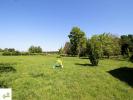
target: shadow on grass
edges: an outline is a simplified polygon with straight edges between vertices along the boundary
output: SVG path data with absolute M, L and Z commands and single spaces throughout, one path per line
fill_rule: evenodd
M 132 87 L 133 87 L 133 68 L 123 67 L 121 68 L 120 68 L 109 71 L 107 72 L 109 73 L 116 78 L 122 81 L 127 83 L 128 84 Z
M 90 67 L 94 66 L 91 64 L 87 64 L 75 63 L 75 65 L 86 66 L 86 67 L 89 66 L 87 67 L 92 66 Z
M 0 73 L 9 72 L 16 72 L 16 69 L 12 66 L 15 64 L 5 63 L 0 63 Z

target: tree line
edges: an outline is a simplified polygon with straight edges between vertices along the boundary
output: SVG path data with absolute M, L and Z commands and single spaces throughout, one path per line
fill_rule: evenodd
M 17 50 L 13 49 L 15 48 L 10 48 L 0 49 L 0 52 L 2 52 L 2 55 L 5 56 L 13 56 L 26 55 L 38 55 L 38 54 L 40 55 L 44 55 L 41 47 L 39 46 L 30 46 L 28 50 L 28 52 L 21 52 Z
M 88 38 L 87 37 L 85 32 L 83 31 L 78 27 L 73 27 L 68 36 L 69 37 L 69 41 L 65 43 L 64 47 L 61 47 L 59 50 L 59 54 L 61 55 L 74 56 L 85 57 L 89 57 L 90 61 L 92 64 L 93 65 L 98 65 L 99 59 L 104 58 L 109 58 L 112 56 L 117 56 L 121 55 L 126 58 L 130 58 L 128 59 L 133 62 L 133 35 L 131 34 L 126 35 L 122 35 L 119 37 L 110 33 L 105 33 L 93 35 L 92 37 Z M 41 47 L 39 46 L 30 46 L 28 50 L 28 52 L 21 52 L 17 50 L 13 49 L 15 48 L 10 48 L 0 49 L 0 52 L 2 52 L 2 55 L 7 56 L 27 55 L 36 55 L 41 54 L 39 55 L 44 55 L 44 53 Z
M 130 59 L 133 63 L 133 36 L 132 34 L 126 35 L 122 35 L 119 37 L 110 33 L 105 33 L 94 35 L 90 38 L 87 38 L 85 32 L 84 32 L 78 27 L 73 27 L 68 36 L 70 41 L 65 43 L 64 47 L 59 49 L 59 53 L 71 56 L 77 56 L 81 57 L 84 56 L 88 56 L 90 60 L 93 65 L 98 65 L 98 59 L 103 58 L 105 57 L 110 58 L 110 56 L 116 56 L 123 55 L 125 57 L 130 58 Z

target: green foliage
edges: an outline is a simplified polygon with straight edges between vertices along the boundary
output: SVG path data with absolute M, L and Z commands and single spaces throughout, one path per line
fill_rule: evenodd
M 11 52 L 17 51 L 13 48 L 5 48 L 3 51 L 1 48 L 1 52 L 2 51 L 8 52 L 6 51 Z
M 99 56 L 100 58 L 104 56 L 107 56 L 109 58 L 112 54 L 112 56 L 117 55 L 121 54 L 120 53 L 120 51 L 119 38 L 109 33 L 102 33 L 104 34 L 97 35 L 93 35 L 90 40 L 90 44 L 93 45 L 91 46 L 95 48 L 95 50 Z
M 133 35 L 129 35 L 131 34 L 127 35 L 122 35 L 121 38 L 121 42 L 120 40 L 121 46 L 121 54 L 123 55 L 127 55 L 129 58 L 129 53 L 132 52 L 133 52 Z
M 5 51 L 1 54 L 4 56 L 11 56 L 12 54 L 12 53 L 8 51 Z
M 59 54 L 62 55 L 63 54 L 63 50 L 62 46 L 59 50 Z
M 71 46 L 70 42 L 66 42 L 64 48 L 63 49 L 63 53 L 69 55 L 71 54 Z
M 2 51 L 5 51 L 1 54 L 4 56 L 18 56 L 22 54 L 18 51 L 17 51 L 13 48 L 6 48 Z
M 18 56 L 22 54 L 18 51 L 14 51 L 10 53 L 12 53 L 12 56 Z
M 80 52 L 80 49 L 84 47 L 86 47 L 86 40 L 85 33 L 84 32 L 80 30 L 81 29 L 77 27 L 73 27 L 69 35 L 68 36 L 70 40 L 71 46 L 71 55 L 77 55 L 78 54 L 79 56 Z
M 42 53 L 42 48 L 39 46 L 31 46 L 28 51 L 31 53 Z
M 92 44 L 91 43 L 89 40 L 88 41 L 87 45 L 89 49 L 88 50 L 88 54 L 90 61 L 93 66 L 97 66 L 99 61 L 99 55 L 96 47 Z
M 3 49 L 0 48 L 0 52 L 3 52 Z
M 86 49 L 87 48 L 80 48 L 80 50 L 79 57 L 83 57 L 87 56 Z
M 89 57 L 90 61 L 93 66 L 97 66 L 99 61 L 99 59 L 98 54 L 94 51 L 92 50 L 89 55 Z
M 4 56 L 18 56 L 22 54 L 18 51 L 8 52 L 10 51 L 5 51 L 1 54 Z
M 95 54 L 96 52 L 100 58 L 101 56 L 102 58 L 103 54 L 102 44 L 99 38 L 99 35 L 93 35 L 90 40 L 88 40 L 89 43 L 88 44 L 90 45 L 88 49 L 90 49 L 91 52 L 91 50 L 95 50 Z M 93 52 L 94 51 L 92 51 L 92 52 Z
M 8 48 L 8 51 L 11 52 L 15 52 L 15 49 L 13 48 Z
M 26 56 L 31 54 L 28 52 L 21 52 L 21 55 Z

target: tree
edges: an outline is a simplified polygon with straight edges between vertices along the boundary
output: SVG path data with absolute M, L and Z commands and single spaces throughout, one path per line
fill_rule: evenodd
M 6 48 L 2 51 L 14 52 L 15 52 L 15 49 L 13 48 Z
M 97 66 L 99 61 L 99 57 L 96 46 L 92 44 L 90 40 L 88 38 L 87 45 L 87 50 L 88 56 L 90 61 L 93 66 Z
M 6 48 L 3 50 L 4 52 L 8 51 L 8 48 Z
M 70 55 L 71 53 L 71 46 L 70 42 L 66 42 L 64 47 L 63 50 L 64 54 Z
M 62 55 L 63 54 L 63 50 L 62 46 L 59 50 L 59 54 Z
M 3 52 L 3 49 L 0 48 L 0 52 Z
M 36 48 L 36 53 L 42 53 L 42 48 L 39 46 L 34 48 Z
M 12 54 L 12 56 L 17 56 L 21 55 L 21 52 L 17 51 L 13 51 Z
M 81 49 L 82 48 L 86 46 L 85 39 L 86 41 L 85 33 L 84 32 L 80 30 L 81 29 L 77 27 L 73 27 L 69 35 L 68 36 L 70 40 L 71 46 L 70 50 L 71 48 L 71 55 L 77 55 L 78 54 L 79 56 Z
M 28 51 L 31 53 L 35 53 L 35 49 L 34 46 L 31 46 Z
M 97 35 L 93 35 L 90 40 L 91 45 L 96 48 L 95 49 L 95 50 L 101 59 L 103 56 L 107 56 L 108 58 L 112 55 L 119 55 L 120 53 L 120 49 L 119 38 L 109 33 L 102 33 L 104 34 Z
M 82 35 L 83 35 L 79 40 L 78 51 L 78 55 L 79 57 L 87 55 L 86 54 L 86 48 L 87 38 L 85 37 L 85 33 L 83 31 Z
M 15 49 L 13 48 L 9 48 L 8 51 L 11 52 L 15 52 Z
M 127 35 L 122 35 L 120 40 L 121 46 L 121 54 L 124 55 L 130 56 L 130 52 L 133 53 L 133 35 L 129 35 L 131 34 Z
M 31 53 L 42 53 L 42 48 L 39 46 L 31 46 L 28 51 Z
M 89 41 L 88 41 L 90 45 L 89 47 L 90 49 L 94 49 L 95 50 L 95 54 L 96 52 L 100 58 L 101 57 L 103 56 L 103 52 L 102 45 L 103 47 L 101 40 L 103 39 L 99 39 L 99 35 L 93 35 Z
M 117 36 L 113 35 L 110 33 L 102 33 L 104 34 L 99 35 L 103 37 L 102 43 L 103 55 L 107 56 L 109 58 L 112 54 L 112 56 L 117 55 L 121 54 L 120 53 L 120 47 L 119 38 Z

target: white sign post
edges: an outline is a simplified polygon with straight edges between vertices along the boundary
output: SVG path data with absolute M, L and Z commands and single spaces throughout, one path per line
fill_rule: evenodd
M 12 89 L 10 88 L 0 88 L 0 100 L 12 100 Z

